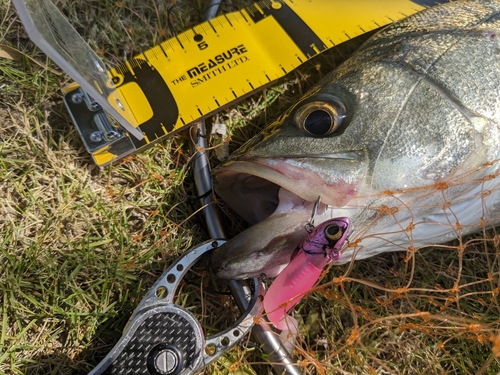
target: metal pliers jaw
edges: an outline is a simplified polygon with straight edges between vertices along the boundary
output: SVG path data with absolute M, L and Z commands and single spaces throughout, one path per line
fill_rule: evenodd
M 243 315 L 229 328 L 215 335 L 205 338 L 200 324 L 189 311 L 173 303 L 175 292 L 185 274 L 203 254 L 223 244 L 226 240 L 217 240 L 203 243 L 191 249 L 169 267 L 155 283 L 135 310 L 125 328 L 121 339 L 109 353 L 89 375 L 110 374 L 178 375 L 194 374 L 215 360 L 250 332 L 256 318 L 262 313 L 264 286 L 260 280 L 254 278 L 254 293 L 249 298 L 249 306 Z

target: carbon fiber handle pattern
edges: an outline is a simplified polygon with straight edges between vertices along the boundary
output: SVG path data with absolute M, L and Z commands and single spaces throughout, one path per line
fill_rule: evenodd
M 116 375 L 149 375 L 154 374 L 163 375 L 180 374 L 182 369 L 191 367 L 194 359 L 198 357 L 199 345 L 197 346 L 195 331 L 190 323 L 180 315 L 173 313 L 157 313 L 147 318 L 140 324 L 131 340 L 126 345 L 119 355 L 103 374 Z M 172 353 L 176 347 L 183 357 L 179 359 Z M 181 367 L 177 372 L 176 367 Z M 175 366 L 178 362 L 181 366 Z

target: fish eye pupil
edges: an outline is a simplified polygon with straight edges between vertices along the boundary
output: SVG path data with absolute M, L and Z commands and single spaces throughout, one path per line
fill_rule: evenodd
M 295 109 L 294 118 L 295 123 L 299 129 L 313 136 L 320 137 L 325 137 L 330 135 L 337 131 L 345 118 L 346 110 L 340 99 L 330 95 L 319 95 L 313 100 L 309 99 Z
M 342 233 L 340 229 L 337 225 L 333 224 L 328 226 L 327 226 L 324 231 L 324 233 L 327 239 L 331 241 L 340 239 Z
M 319 109 L 317 109 L 308 114 L 304 121 L 303 126 L 306 131 L 314 135 L 318 135 L 319 136 L 327 134 L 331 129 L 334 122 L 330 114 L 326 111 Z
M 335 235 L 339 231 L 339 227 L 335 225 L 331 225 L 326 228 L 326 232 L 330 235 Z

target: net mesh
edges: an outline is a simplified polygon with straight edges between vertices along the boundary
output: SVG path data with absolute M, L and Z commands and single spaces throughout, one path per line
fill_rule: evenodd
M 470 189 L 471 181 L 460 180 L 447 183 L 441 183 L 422 189 L 427 195 L 438 193 L 441 197 L 441 209 L 448 221 L 435 225 L 445 226 L 455 239 L 445 243 L 426 243 L 418 233 L 420 246 L 415 244 L 414 234 L 420 224 L 411 222 L 400 223 L 400 232 L 407 240 L 390 243 L 397 252 L 387 253 L 341 265 L 331 264 L 317 285 L 291 314 L 299 321 L 301 332 L 296 343 L 295 352 L 307 366 L 307 373 L 329 374 L 336 373 L 496 373 L 500 370 L 498 357 L 500 353 L 499 254 L 500 238 L 495 227 L 500 222 L 500 216 L 490 198 L 499 194 L 500 184 L 499 171 L 472 182 L 478 188 Z M 383 194 L 392 198 L 392 206 L 381 205 L 372 225 L 388 215 L 398 222 L 398 217 L 418 218 L 419 208 L 404 200 L 405 192 L 387 192 Z M 450 189 L 456 189 L 459 184 L 468 185 L 467 209 L 457 213 L 452 210 L 458 202 L 449 200 Z M 346 247 L 355 254 L 362 254 L 365 236 L 352 234 L 355 238 Z M 481 207 L 481 215 L 476 224 L 462 225 L 473 212 L 474 207 Z M 394 232 L 369 234 L 383 242 L 385 237 L 394 237 Z M 480 167 L 489 169 L 496 161 Z M 356 228 L 362 232 L 368 232 L 370 228 Z

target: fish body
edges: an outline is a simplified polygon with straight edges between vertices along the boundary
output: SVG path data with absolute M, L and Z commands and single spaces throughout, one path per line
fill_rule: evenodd
M 274 276 L 290 261 L 291 253 L 301 239 L 315 203 L 320 196 L 322 203 L 315 217 L 316 224 L 335 217 L 348 216 L 354 231 L 337 264 L 365 258 L 387 251 L 413 251 L 426 245 L 442 243 L 500 222 L 499 166 L 500 148 L 500 2 L 489 0 L 458 1 L 427 9 L 389 26 L 373 36 L 350 58 L 316 85 L 279 119 L 249 141 L 226 162 L 214 170 L 214 186 L 218 195 L 253 226 L 232 239 L 214 252 L 212 259 L 214 271 L 222 278 L 248 278 L 262 275 Z

